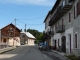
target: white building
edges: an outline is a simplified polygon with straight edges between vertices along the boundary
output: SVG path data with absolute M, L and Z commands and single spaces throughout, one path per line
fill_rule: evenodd
M 21 42 L 29 45 L 35 45 L 34 41 L 35 41 L 36 38 L 30 33 L 28 32 L 21 32 L 20 36 L 21 38 Z
M 51 35 L 51 39 L 50 37 L 51 43 L 51 47 L 52 45 L 55 49 L 68 54 L 74 54 L 78 56 L 80 56 L 80 25 L 79 27 L 80 23 L 80 0 L 56 0 L 56 2 L 53 7 L 49 14 L 47 16 L 45 20 L 45 27 L 47 26 L 48 27 L 49 26 L 51 31 L 54 31 L 54 35 Z M 47 28 L 45 28 L 45 31 L 46 31 Z

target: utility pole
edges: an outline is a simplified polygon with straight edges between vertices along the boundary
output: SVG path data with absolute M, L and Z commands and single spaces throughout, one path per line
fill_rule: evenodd
M 26 33 L 26 23 L 25 25 L 25 35 Z M 26 42 L 26 40 L 24 40 L 24 45 Z
M 15 19 L 15 22 L 14 33 L 13 45 L 14 46 L 15 35 L 16 25 L 16 20 L 18 19 Z
M 25 33 L 26 31 L 26 23 L 25 25 Z

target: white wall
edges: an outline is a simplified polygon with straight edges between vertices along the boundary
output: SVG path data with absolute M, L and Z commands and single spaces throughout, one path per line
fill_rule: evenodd
M 51 38 L 51 46 L 54 46 L 54 44 L 53 40 L 57 40 L 57 47 L 58 45 L 58 38 L 60 40 L 59 43 L 60 47 L 61 45 L 61 34 L 59 32 L 57 35 L 57 33 L 52 37 Z
M 69 46 L 70 43 L 69 38 L 69 34 L 71 34 L 71 47 L 73 50 L 73 28 L 69 28 L 71 29 L 67 29 L 65 32 L 66 38 L 66 45 L 67 43 L 66 48 L 69 48 L 70 44 Z
M 14 44 L 14 46 L 20 46 L 20 37 L 16 37 L 16 40 L 13 40 L 13 38 L 9 39 L 9 45 L 12 46 L 13 46 L 13 42 Z

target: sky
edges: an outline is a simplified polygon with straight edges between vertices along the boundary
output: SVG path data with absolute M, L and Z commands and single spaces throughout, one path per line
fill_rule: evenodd
M 15 18 L 16 20 L 16 25 L 19 29 L 23 29 L 24 31 L 25 27 L 25 23 L 26 25 L 26 29 L 34 29 L 39 31 L 42 32 L 45 30 L 45 24 L 43 23 L 45 18 L 46 18 L 47 14 L 48 14 L 49 10 L 51 10 L 54 5 L 56 0 L 0 0 L 0 29 L 6 26 L 11 23 L 15 24 Z

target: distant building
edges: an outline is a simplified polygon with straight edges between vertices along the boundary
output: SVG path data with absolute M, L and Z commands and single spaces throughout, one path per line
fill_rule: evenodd
M 27 44 L 30 45 L 34 45 L 34 42 L 36 38 L 30 33 L 28 32 L 21 32 L 20 36 L 21 38 L 21 43 Z
M 2 47 L 11 46 L 20 46 L 20 31 L 16 26 L 15 28 L 15 24 L 14 26 L 12 23 L 2 28 L 0 34 L 1 32 L 0 37 L 1 37 L 0 44 Z

